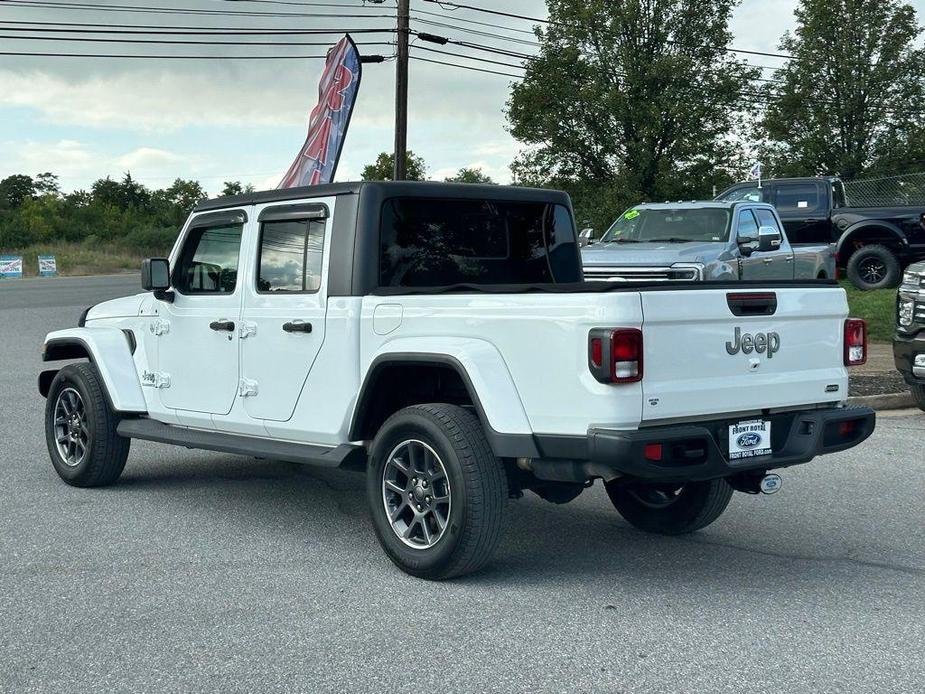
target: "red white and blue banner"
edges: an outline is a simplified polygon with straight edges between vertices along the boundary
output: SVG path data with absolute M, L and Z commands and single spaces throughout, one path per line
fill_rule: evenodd
M 359 52 L 351 37 L 346 35 L 327 52 L 325 68 L 319 86 L 319 101 L 310 114 L 307 138 L 302 148 L 279 185 L 279 189 L 328 183 L 333 180 L 358 91 L 362 72 Z

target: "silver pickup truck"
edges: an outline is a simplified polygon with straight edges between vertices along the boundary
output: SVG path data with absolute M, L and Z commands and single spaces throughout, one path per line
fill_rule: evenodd
M 834 246 L 830 244 L 790 245 L 776 210 L 769 204 L 744 201 L 730 202 L 717 201 L 638 205 L 628 210 L 596 242 L 587 231 L 582 234 L 582 261 L 585 279 L 595 281 L 676 281 L 834 279 L 836 275 Z

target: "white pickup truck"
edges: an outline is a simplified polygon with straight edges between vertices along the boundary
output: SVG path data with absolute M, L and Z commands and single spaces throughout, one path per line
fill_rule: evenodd
M 369 507 L 377 537 L 390 558 L 405 571 L 426 578 L 445 578 L 476 570 L 488 560 L 499 539 L 505 502 L 529 489 L 548 501 L 564 504 L 600 477 L 616 509 L 634 526 L 654 533 L 686 533 L 706 526 L 722 514 L 734 490 L 775 492 L 780 480 L 770 470 L 807 462 L 816 456 L 853 447 L 871 435 L 876 420 L 871 409 L 847 407 L 847 366 L 865 361 L 864 322 L 847 319 L 846 293 L 833 283 L 584 283 L 571 205 L 565 193 L 521 188 L 427 183 L 353 183 L 255 193 L 203 202 L 190 215 L 169 258 L 146 260 L 141 271 L 144 293 L 102 303 L 86 310 L 75 327 L 50 333 L 44 342 L 44 360 L 85 360 L 39 374 L 39 390 L 46 399 L 46 440 L 54 468 L 68 484 L 90 487 L 114 483 L 125 465 L 131 438 L 265 458 L 366 470 Z

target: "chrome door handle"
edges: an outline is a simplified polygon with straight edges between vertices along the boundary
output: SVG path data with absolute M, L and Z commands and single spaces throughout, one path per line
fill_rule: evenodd
M 219 331 L 233 332 L 235 328 L 235 324 L 233 321 L 225 320 L 219 320 L 209 323 L 210 330 Z
M 771 258 L 764 258 L 763 261 L 764 264 L 771 264 L 773 261 L 773 259 Z
M 307 333 L 312 333 L 312 324 L 301 321 L 291 321 L 283 324 L 282 329 L 286 332 L 292 333 L 296 332 Z

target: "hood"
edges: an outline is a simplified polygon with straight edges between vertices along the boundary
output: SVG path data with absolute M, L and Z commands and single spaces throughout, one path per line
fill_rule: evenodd
M 582 262 L 584 266 L 603 265 L 670 265 L 677 262 L 704 262 L 705 258 L 713 259 L 726 247 L 726 242 L 690 242 L 686 243 L 605 243 L 588 246 L 582 249 Z
M 105 301 L 95 305 L 90 309 L 86 317 L 88 321 L 104 318 L 109 318 L 130 317 L 139 315 L 140 309 L 143 301 L 151 295 L 147 292 L 127 297 L 123 297 Z

